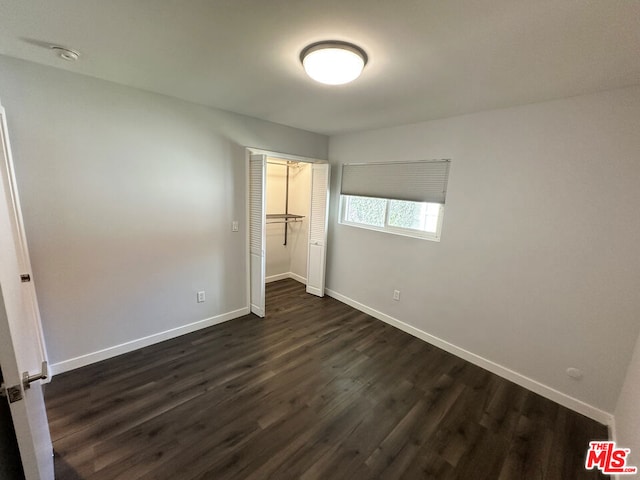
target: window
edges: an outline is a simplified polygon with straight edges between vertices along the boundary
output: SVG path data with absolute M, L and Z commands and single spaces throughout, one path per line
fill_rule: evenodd
M 434 240 L 439 240 L 443 208 L 442 204 L 355 196 L 341 195 L 341 208 L 340 223 L 359 227 Z
M 344 164 L 342 170 L 340 213 L 339 221 L 342 224 L 439 241 L 442 222 L 450 162 L 446 160 L 434 161 L 400 162 L 360 164 Z

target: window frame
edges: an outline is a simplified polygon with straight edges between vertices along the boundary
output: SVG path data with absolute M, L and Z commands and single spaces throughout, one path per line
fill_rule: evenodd
M 429 232 L 415 229 L 393 226 L 389 225 L 389 212 L 391 201 L 396 199 L 372 197 L 385 201 L 384 226 L 378 226 L 355 222 L 350 221 L 346 219 L 347 209 L 347 204 L 349 197 L 367 198 L 359 196 L 341 194 L 339 205 L 339 218 L 338 223 L 344 225 L 371 230 L 398 235 L 416 238 L 433 241 L 440 242 L 444 211 L 444 204 L 436 204 L 439 206 L 436 232 Z M 431 203 L 429 202 L 413 202 L 416 203 Z

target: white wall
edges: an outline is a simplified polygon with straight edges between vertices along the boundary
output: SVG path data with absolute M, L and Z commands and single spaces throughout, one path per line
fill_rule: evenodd
M 609 413 L 613 412 L 639 328 L 640 292 L 640 86 L 604 93 L 475 114 L 406 126 L 331 137 L 329 154 L 333 167 L 327 288 L 515 372 L 561 393 Z M 450 177 L 441 243 L 403 237 L 337 224 L 340 163 L 428 159 L 452 158 Z M 584 370 L 582 381 L 571 380 L 564 372 L 570 366 Z M 401 302 L 392 301 L 393 289 L 401 290 Z
M 289 213 L 306 216 L 300 221 L 288 223 L 287 246 L 283 245 L 284 241 L 284 223 L 267 223 L 266 230 L 266 274 L 267 280 L 271 277 L 293 273 L 300 279 L 306 279 L 307 246 L 308 230 L 308 219 L 310 203 L 310 168 L 308 164 L 301 163 L 296 167 L 291 167 L 289 174 Z M 266 194 L 266 214 L 281 214 L 285 212 L 286 185 L 286 169 L 285 164 L 278 165 L 268 162 L 267 167 Z M 277 162 L 277 159 L 270 159 L 271 162 Z
M 640 468 L 640 336 L 636 342 L 632 358 L 627 370 L 625 379 L 615 411 L 616 439 L 618 446 L 631 449 L 627 465 L 634 466 Z
M 10 58 L 0 56 L 0 97 L 6 108 L 26 228 L 50 360 L 55 363 L 247 307 L 246 276 L 246 181 L 244 145 L 317 158 L 327 158 L 327 137 L 266 122 Z M 206 290 L 207 302 L 196 304 L 196 290 Z M 240 221 L 240 232 L 231 233 L 231 220 Z

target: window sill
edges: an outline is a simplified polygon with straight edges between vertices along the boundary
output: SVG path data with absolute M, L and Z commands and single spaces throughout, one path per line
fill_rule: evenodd
M 340 225 L 344 225 L 350 227 L 354 227 L 367 230 L 371 230 L 379 232 L 424 240 L 427 240 L 436 242 L 440 242 L 440 237 L 434 233 L 390 227 L 379 227 L 357 223 L 349 222 L 343 220 L 338 222 Z

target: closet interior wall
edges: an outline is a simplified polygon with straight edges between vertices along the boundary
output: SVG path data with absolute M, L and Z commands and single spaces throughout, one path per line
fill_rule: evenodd
M 287 163 L 279 159 L 268 158 L 266 172 L 266 215 L 290 213 L 304 216 L 304 218 L 287 223 L 272 223 L 272 220 L 267 220 L 266 231 L 266 282 L 273 281 L 285 278 L 292 278 L 306 283 L 307 273 L 308 221 L 310 206 L 310 165 L 305 163 L 290 164 L 289 171 L 288 207 L 286 203 L 286 193 Z M 288 228 L 286 245 L 284 245 L 284 228 Z

